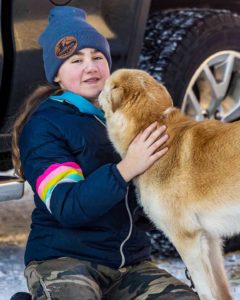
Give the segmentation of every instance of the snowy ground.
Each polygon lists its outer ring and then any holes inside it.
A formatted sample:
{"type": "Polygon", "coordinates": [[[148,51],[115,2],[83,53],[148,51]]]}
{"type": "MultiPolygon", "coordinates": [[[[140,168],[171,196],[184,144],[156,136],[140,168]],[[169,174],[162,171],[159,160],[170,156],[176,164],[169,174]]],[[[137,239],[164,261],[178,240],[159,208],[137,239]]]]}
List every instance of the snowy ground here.
{"type": "Polygon", "coordinates": [[[23,274],[24,267],[23,262],[23,257],[24,251],[23,247],[15,246],[14,245],[10,246],[3,243],[0,246],[0,255],[1,259],[0,266],[0,300],[9,300],[14,293],[21,291],[27,291],[27,288],[23,274]]]}
{"type": "MultiPolygon", "coordinates": [[[[23,276],[24,267],[23,262],[24,248],[30,224],[30,217],[33,206],[32,195],[30,188],[26,185],[25,193],[23,199],[4,202],[0,203],[0,282],[0,300],[9,300],[14,293],[21,291],[27,291],[25,280],[23,276]]],[[[240,300],[240,252],[235,252],[225,256],[225,263],[234,296],[234,300],[240,300]]],[[[184,266],[179,259],[166,259],[160,260],[160,258],[157,262],[161,268],[165,269],[178,278],[189,284],[189,283],[185,276],[184,270],[184,266]]]]}

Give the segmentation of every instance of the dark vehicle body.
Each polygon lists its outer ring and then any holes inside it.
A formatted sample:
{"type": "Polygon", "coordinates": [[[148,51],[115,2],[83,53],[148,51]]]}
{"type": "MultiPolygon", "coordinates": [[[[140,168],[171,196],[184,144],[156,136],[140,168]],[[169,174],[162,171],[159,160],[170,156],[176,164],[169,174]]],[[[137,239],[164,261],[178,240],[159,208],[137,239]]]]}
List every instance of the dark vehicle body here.
{"type": "MultiPolygon", "coordinates": [[[[47,18],[49,10],[53,6],[53,2],[60,5],[70,1],[61,1],[57,0],[53,1],[45,0],[40,1],[30,0],[1,0],[1,25],[0,48],[0,80],[1,84],[0,97],[0,153],[9,152],[10,148],[10,144],[11,128],[14,118],[18,113],[20,105],[34,88],[45,80],[44,75],[41,57],[41,51],[37,41],[39,35],[47,23],[47,18]]],[[[240,1],[236,0],[212,0],[208,1],[172,0],[166,1],[152,0],[72,0],[69,5],[77,6],[85,9],[88,14],[90,22],[102,33],[108,38],[110,44],[113,60],[113,70],[118,68],[125,67],[137,68],[144,37],[146,23],[149,17],[154,13],[165,10],[180,8],[190,8],[195,7],[202,8],[227,9],[240,14],[240,1]]]]}

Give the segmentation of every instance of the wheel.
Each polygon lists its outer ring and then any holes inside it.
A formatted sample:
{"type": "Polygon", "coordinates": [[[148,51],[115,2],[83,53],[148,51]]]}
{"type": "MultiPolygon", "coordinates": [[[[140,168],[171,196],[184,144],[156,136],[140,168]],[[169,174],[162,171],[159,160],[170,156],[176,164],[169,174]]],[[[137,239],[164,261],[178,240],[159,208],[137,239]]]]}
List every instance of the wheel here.
{"type": "MultiPolygon", "coordinates": [[[[240,25],[240,16],[229,11],[224,10],[202,9],[184,9],[180,10],[170,10],[156,13],[151,16],[147,23],[144,41],[139,61],[138,67],[146,71],[159,81],[165,85],[173,98],[174,105],[178,106],[182,111],[196,120],[202,120],[206,118],[211,118],[229,122],[240,118],[240,41],[239,37],[240,25]]],[[[173,246],[168,241],[161,232],[154,232],[154,234],[150,234],[155,255],[170,256],[177,256],[173,246]]],[[[240,236],[234,239],[238,241],[238,249],[240,249],[240,236]]],[[[229,241],[225,244],[229,246],[229,241]]]]}
{"type": "Polygon", "coordinates": [[[213,10],[186,9],[167,11],[155,14],[148,20],[144,43],[140,56],[139,67],[147,71],[159,81],[165,84],[173,98],[174,104],[182,109],[187,114],[198,120],[205,118],[216,118],[223,121],[230,121],[240,117],[240,109],[237,116],[234,114],[240,105],[240,91],[238,87],[240,83],[240,42],[239,38],[240,22],[240,16],[224,10],[213,10]]]}

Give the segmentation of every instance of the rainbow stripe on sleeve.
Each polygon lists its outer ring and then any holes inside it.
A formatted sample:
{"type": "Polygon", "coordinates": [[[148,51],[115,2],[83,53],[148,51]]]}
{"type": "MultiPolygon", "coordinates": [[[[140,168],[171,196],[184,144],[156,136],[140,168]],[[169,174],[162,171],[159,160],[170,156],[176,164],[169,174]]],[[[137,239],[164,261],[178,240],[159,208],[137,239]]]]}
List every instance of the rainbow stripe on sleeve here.
{"type": "Polygon", "coordinates": [[[85,179],[84,178],[84,177],[81,169],[79,165],[73,162],[66,162],[64,163],[57,163],[50,166],[45,170],[43,174],[38,177],[36,184],[36,189],[37,193],[41,199],[46,205],[49,211],[50,211],[50,201],[52,193],[54,189],[58,184],[66,182],[77,182],[85,179]]]}

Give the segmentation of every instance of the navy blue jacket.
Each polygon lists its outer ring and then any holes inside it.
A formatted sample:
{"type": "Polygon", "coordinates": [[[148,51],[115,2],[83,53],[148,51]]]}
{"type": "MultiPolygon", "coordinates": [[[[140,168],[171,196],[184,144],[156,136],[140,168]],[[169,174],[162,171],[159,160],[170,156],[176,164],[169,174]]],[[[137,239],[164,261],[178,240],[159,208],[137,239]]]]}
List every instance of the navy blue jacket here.
{"type": "Polygon", "coordinates": [[[68,103],[62,103],[48,99],[43,101],[30,117],[24,126],[19,142],[21,161],[26,179],[30,184],[35,194],[34,199],[36,207],[33,212],[31,230],[26,247],[25,260],[26,264],[34,260],[40,261],[60,257],[71,257],[94,262],[116,268],[131,264],[149,258],[150,245],[146,233],[134,225],[134,213],[138,208],[133,187],[125,182],[116,168],[120,158],[113,148],[107,136],[106,128],[93,115],[82,113],[74,106],[68,103]],[[51,177],[59,170],[63,170],[64,175],[55,186],[48,188],[47,193],[38,191],[48,187],[51,177]],[[78,165],[82,169],[83,177],[79,173],[73,166],[78,165]],[[73,170],[74,174],[70,174],[73,170]]]}

